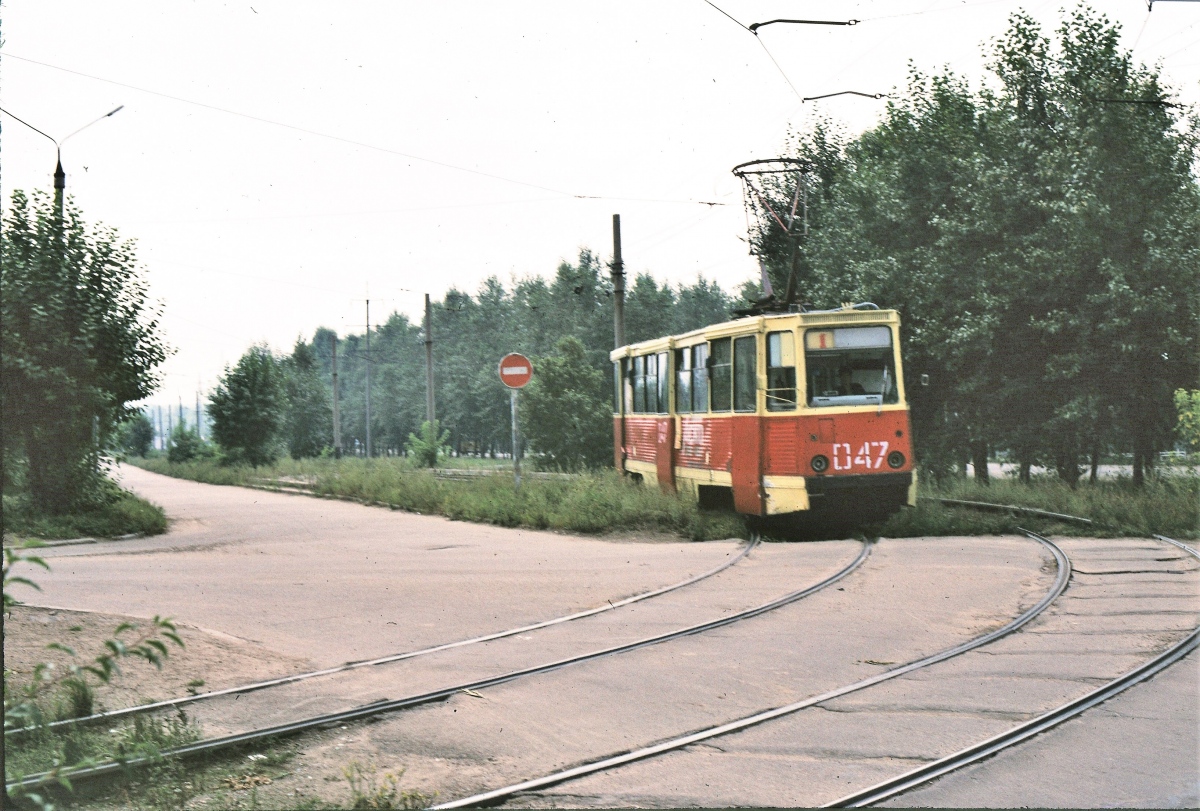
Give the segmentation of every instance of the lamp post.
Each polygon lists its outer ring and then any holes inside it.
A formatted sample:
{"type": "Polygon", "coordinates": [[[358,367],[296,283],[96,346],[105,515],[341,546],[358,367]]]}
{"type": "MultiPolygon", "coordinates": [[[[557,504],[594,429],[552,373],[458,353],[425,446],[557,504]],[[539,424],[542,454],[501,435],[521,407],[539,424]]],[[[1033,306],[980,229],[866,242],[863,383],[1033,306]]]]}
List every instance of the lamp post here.
{"type": "Polygon", "coordinates": [[[66,176],[61,163],[61,146],[70,138],[102,120],[112,116],[124,108],[123,104],[72,132],[60,140],[56,140],[51,136],[14,115],[10,112],[1,108],[0,111],[32,130],[52,141],[56,147],[56,168],[54,173],[55,205],[59,222],[64,220],[64,212],[65,180],[66,176]]]}

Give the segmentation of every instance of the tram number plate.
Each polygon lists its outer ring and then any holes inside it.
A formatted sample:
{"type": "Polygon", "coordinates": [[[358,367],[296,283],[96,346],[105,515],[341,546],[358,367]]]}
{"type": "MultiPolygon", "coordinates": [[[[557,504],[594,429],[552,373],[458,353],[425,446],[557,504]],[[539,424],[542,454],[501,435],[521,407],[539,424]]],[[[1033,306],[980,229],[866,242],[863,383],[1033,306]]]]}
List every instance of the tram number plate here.
{"type": "Polygon", "coordinates": [[[834,443],[833,448],[833,467],[835,471],[846,471],[855,468],[861,468],[872,470],[881,468],[885,461],[889,445],[885,440],[874,442],[864,442],[856,453],[850,443],[834,443]]]}

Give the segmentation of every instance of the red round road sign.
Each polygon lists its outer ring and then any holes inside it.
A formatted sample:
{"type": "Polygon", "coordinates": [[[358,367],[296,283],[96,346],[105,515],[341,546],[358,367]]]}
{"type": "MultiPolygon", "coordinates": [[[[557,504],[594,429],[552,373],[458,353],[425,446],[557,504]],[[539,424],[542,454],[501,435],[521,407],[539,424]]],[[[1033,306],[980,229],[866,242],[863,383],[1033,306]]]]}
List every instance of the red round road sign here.
{"type": "Polygon", "coordinates": [[[499,371],[501,380],[508,388],[517,389],[525,386],[532,378],[532,365],[528,358],[518,353],[510,353],[500,360],[499,371]]]}

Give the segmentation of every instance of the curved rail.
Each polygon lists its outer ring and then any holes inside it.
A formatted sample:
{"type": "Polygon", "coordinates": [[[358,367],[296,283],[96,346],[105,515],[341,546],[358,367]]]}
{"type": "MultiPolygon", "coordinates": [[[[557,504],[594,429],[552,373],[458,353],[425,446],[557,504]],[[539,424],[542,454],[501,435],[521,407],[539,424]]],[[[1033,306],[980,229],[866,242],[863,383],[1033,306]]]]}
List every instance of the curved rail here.
{"type": "Polygon", "coordinates": [[[761,535],[755,532],[739,554],[715,568],[677,583],[631,596],[615,602],[606,602],[603,606],[519,627],[458,641],[372,659],[346,663],[333,667],[182,697],[52,722],[36,727],[24,727],[5,731],[5,736],[17,736],[39,729],[60,729],[66,727],[109,721],[127,716],[174,708],[227,695],[242,694],[360,668],[382,665],[465,646],[499,639],[595,615],[679,589],[718,574],[744,558],[761,542],[761,535]]]}
{"type": "MultiPolygon", "coordinates": [[[[862,807],[876,804],[970,764],[977,762],[1024,741],[1110,699],[1127,689],[1149,678],[1183,658],[1200,646],[1200,626],[1181,641],[1153,659],[1085,695],[1000,734],[906,773],[844,797],[823,807],[862,807]]],[[[1156,534],[1156,539],[1175,545],[1198,559],[1200,555],[1196,550],[1178,541],[1156,534]]]]}
{"type": "Polygon", "coordinates": [[[543,788],[597,772],[621,766],[754,726],[866,688],[948,659],[996,640],[1015,631],[1036,617],[1052,604],[1065,589],[1071,576],[1071,564],[1066,555],[1051,541],[1034,533],[1022,530],[1029,537],[1042,543],[1054,556],[1058,566],[1058,573],[1052,586],[1038,603],[1002,628],[940,652],[866,679],[790,704],[772,709],[640,749],[619,754],[530,780],[430,807],[434,809],[449,809],[492,804],[506,797],[526,791],[543,788]]]}
{"type": "Polygon", "coordinates": [[[456,693],[499,685],[525,676],[545,673],[583,662],[631,651],[719,628],[786,606],[839,581],[857,569],[869,555],[874,542],[864,542],[857,556],[839,571],[819,582],[753,608],[718,619],[632,642],[566,658],[540,665],[399,699],[382,701],[349,710],[319,715],[267,728],[229,735],[174,748],[161,752],[158,758],[141,757],[120,761],[111,761],[67,772],[47,772],[31,775],[6,786],[10,792],[19,786],[27,790],[66,777],[73,783],[106,775],[128,767],[143,765],[169,758],[181,758],[220,750],[270,738],[292,734],[330,724],[352,721],[421,704],[447,699],[456,693]]]}

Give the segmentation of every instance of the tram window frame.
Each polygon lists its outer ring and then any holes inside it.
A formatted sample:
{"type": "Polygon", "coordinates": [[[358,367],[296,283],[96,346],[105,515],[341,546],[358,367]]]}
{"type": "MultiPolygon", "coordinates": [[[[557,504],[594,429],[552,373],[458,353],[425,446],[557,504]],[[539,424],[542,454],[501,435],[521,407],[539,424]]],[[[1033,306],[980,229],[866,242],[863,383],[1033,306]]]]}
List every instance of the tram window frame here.
{"type": "Polygon", "coordinates": [[[624,377],[623,378],[624,358],[613,363],[614,385],[613,390],[614,402],[614,413],[624,413],[625,409],[622,400],[624,377]]]}
{"type": "Polygon", "coordinates": [[[658,358],[656,354],[649,354],[644,356],[644,371],[645,407],[643,413],[658,413],[659,409],[658,402],[658,358]]]}
{"type": "Polygon", "coordinates": [[[716,413],[731,412],[733,399],[732,360],[732,337],[713,339],[709,344],[709,355],[706,362],[709,380],[710,411],[716,413]]]}
{"type": "Polygon", "coordinates": [[[757,410],[757,335],[736,337],[733,342],[733,411],[738,412],[753,412],[757,410]]]}
{"type": "Polygon", "coordinates": [[[691,347],[693,353],[692,366],[692,412],[707,412],[709,408],[709,370],[708,365],[709,349],[707,343],[701,343],[691,347]]]}
{"type": "Polygon", "coordinates": [[[895,336],[888,325],[875,324],[852,327],[811,328],[805,332],[805,362],[808,406],[814,408],[851,405],[889,405],[899,402],[895,336]],[[849,385],[855,387],[846,392],[837,378],[844,368],[850,371],[849,385]],[[821,345],[813,346],[815,339],[823,333],[830,335],[833,344],[825,346],[826,337],[821,336],[821,345]],[[886,343],[878,340],[886,335],[886,343]]]}
{"type": "Polygon", "coordinates": [[[633,413],[646,413],[646,399],[645,356],[635,356],[633,359],[631,375],[633,383],[633,413]]]}
{"type": "Polygon", "coordinates": [[[692,404],[693,378],[693,369],[692,365],[693,347],[675,349],[675,413],[690,413],[694,410],[692,404]]]}
{"type": "Polygon", "coordinates": [[[792,411],[797,409],[798,403],[795,332],[790,330],[768,332],[766,336],[767,381],[766,396],[766,407],[768,411],[792,411]]]}
{"type": "Polygon", "coordinates": [[[661,352],[657,354],[658,363],[657,394],[657,413],[669,413],[669,390],[670,372],[669,363],[670,357],[668,352],[661,352]]]}

